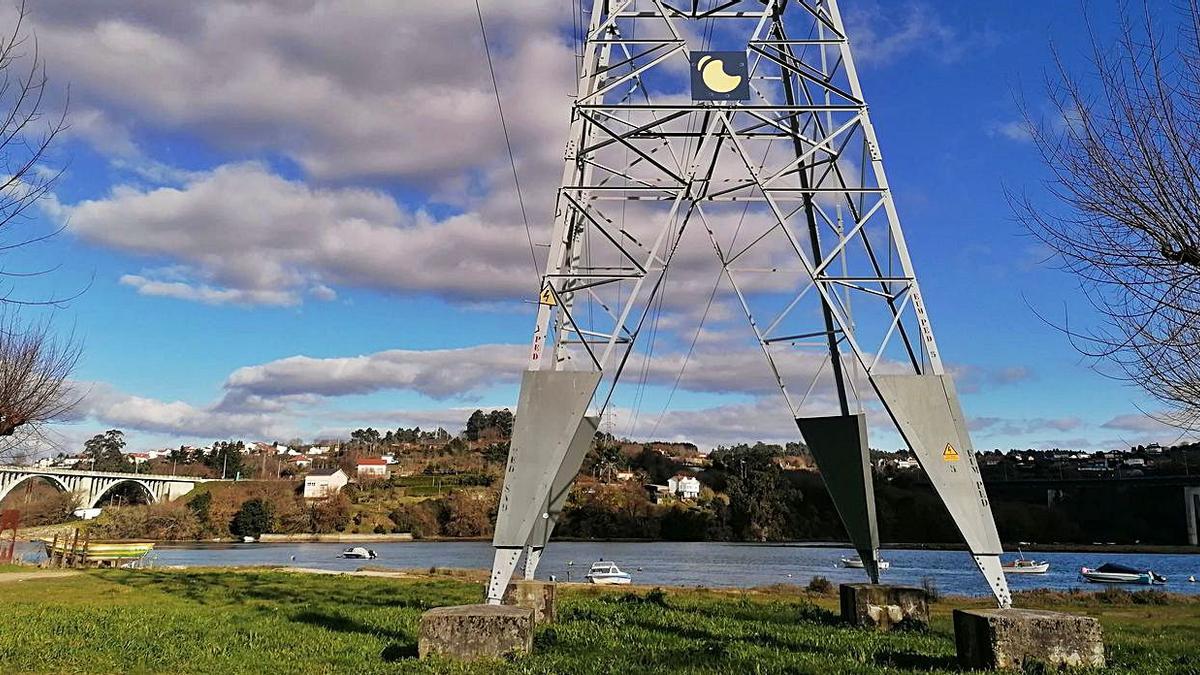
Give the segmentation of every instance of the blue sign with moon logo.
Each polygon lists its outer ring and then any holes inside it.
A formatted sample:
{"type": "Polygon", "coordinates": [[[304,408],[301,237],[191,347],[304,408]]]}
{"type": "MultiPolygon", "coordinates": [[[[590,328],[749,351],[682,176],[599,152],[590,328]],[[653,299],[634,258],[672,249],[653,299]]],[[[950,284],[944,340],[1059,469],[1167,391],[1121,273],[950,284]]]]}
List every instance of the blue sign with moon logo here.
{"type": "Polygon", "coordinates": [[[748,62],[746,52],[728,51],[690,51],[692,99],[698,101],[748,101],[750,97],[748,62]]]}

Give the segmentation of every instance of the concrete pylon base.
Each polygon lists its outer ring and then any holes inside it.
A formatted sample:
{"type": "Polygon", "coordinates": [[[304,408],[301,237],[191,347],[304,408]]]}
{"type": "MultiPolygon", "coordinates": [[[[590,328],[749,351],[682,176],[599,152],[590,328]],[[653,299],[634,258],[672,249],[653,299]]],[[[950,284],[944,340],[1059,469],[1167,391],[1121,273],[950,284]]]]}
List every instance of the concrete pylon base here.
{"type": "Polygon", "coordinates": [[[557,583],[527,580],[519,580],[509,584],[503,597],[503,604],[532,609],[535,625],[554,623],[556,616],[556,595],[557,583]]]}
{"type": "Polygon", "coordinates": [[[433,656],[442,656],[466,661],[488,658],[500,658],[512,655],[529,653],[532,649],[534,627],[533,610],[524,607],[482,604],[434,608],[425,612],[420,619],[418,649],[419,657],[423,659],[433,656]]]}
{"type": "Polygon", "coordinates": [[[854,626],[886,631],[901,625],[916,626],[927,626],[929,622],[928,595],[923,588],[860,583],[839,585],[841,614],[843,620],[854,626]]]}
{"type": "Polygon", "coordinates": [[[1101,626],[1095,618],[1049,611],[1010,609],[955,610],[953,616],[956,646],[959,664],[966,669],[1007,669],[1020,670],[1037,663],[1054,667],[1104,667],[1105,659],[1101,626]]]}

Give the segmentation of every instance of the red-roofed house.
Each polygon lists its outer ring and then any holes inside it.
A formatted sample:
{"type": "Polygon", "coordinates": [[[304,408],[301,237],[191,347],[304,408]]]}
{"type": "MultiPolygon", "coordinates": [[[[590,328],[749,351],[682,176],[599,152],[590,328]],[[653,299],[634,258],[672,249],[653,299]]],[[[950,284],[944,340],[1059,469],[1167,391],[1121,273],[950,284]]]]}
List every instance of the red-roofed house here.
{"type": "Polygon", "coordinates": [[[358,478],[386,478],[388,471],[388,464],[383,458],[375,457],[358,459],[356,464],[358,478]]]}
{"type": "Polygon", "coordinates": [[[312,466],[312,460],[306,456],[300,455],[289,460],[290,463],[299,469],[306,469],[312,466]]]}

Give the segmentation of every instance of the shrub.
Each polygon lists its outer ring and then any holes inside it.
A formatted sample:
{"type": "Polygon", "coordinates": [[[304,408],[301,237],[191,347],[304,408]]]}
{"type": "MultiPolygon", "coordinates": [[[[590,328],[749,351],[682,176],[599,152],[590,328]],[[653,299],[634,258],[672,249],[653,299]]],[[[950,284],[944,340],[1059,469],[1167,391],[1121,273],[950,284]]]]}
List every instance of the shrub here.
{"type": "Polygon", "coordinates": [[[814,576],[806,586],[806,590],[812,593],[820,594],[824,595],[833,593],[834,589],[832,582],[823,576],[814,576]]]}
{"type": "Polygon", "coordinates": [[[1158,590],[1145,590],[1132,593],[1132,598],[1133,604],[1144,605],[1166,605],[1170,603],[1170,596],[1165,592],[1158,590]]]}
{"type": "Polygon", "coordinates": [[[942,596],[940,590],[932,577],[927,576],[923,577],[921,586],[925,593],[928,603],[932,604],[940,601],[942,596]]]}
{"type": "Polygon", "coordinates": [[[230,522],[230,532],[237,536],[247,536],[257,538],[264,532],[270,531],[272,523],[272,513],[267,503],[260,499],[251,499],[243,503],[241,507],[230,522]]]}
{"type": "Polygon", "coordinates": [[[146,538],[160,540],[189,540],[199,538],[202,534],[203,528],[193,512],[184,504],[168,502],[145,506],[137,506],[106,510],[103,516],[87,525],[91,539],[137,539],[146,538]]]}
{"type": "Polygon", "coordinates": [[[319,533],[343,532],[351,520],[349,500],[343,495],[338,494],[315,503],[311,510],[311,515],[313,531],[319,533]]]}
{"type": "Polygon", "coordinates": [[[438,536],[440,532],[440,527],[437,515],[427,502],[419,502],[419,503],[400,505],[389,514],[390,520],[394,523],[396,532],[409,532],[416,539],[438,536]]]}
{"type": "Polygon", "coordinates": [[[1132,593],[1126,589],[1110,586],[1101,591],[1097,592],[1095,596],[1097,601],[1108,604],[1119,605],[1124,605],[1132,603],[1132,593]]]}
{"type": "Polygon", "coordinates": [[[54,524],[66,522],[74,518],[73,512],[79,507],[79,501],[76,496],[68,492],[53,491],[49,493],[39,495],[31,501],[16,508],[21,511],[21,526],[29,527],[54,524]]]}

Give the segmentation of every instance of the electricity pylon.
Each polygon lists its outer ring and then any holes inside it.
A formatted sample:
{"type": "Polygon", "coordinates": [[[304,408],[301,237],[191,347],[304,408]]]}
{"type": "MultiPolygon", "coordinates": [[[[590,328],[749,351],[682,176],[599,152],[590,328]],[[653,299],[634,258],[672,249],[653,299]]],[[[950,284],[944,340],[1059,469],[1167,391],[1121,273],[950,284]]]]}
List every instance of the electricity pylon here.
{"type": "Polygon", "coordinates": [[[648,318],[670,304],[664,295],[672,264],[694,265],[693,242],[712,252],[726,297],[745,314],[764,361],[819,468],[848,533],[872,581],[878,581],[878,539],[865,410],[886,411],[946,505],[1000,606],[1011,604],[1000,562],[1001,546],[953,382],[946,373],[911,261],[837,0],[593,0],[581,61],[547,267],[543,277],[531,352],[522,383],[497,521],[488,602],[499,603],[525,549],[525,575],[531,578],[572,483],[648,318]]]}

